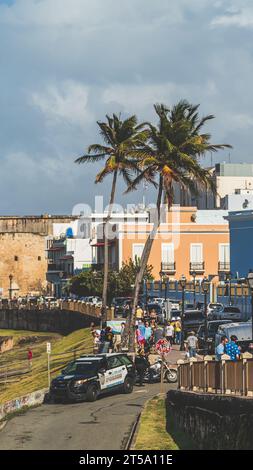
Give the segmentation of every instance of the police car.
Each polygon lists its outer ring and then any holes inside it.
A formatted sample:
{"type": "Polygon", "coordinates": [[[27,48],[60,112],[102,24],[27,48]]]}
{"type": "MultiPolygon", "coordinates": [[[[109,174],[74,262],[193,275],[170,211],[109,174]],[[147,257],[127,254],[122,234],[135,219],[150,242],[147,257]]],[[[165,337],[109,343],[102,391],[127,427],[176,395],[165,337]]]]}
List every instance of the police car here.
{"type": "Polygon", "coordinates": [[[110,390],[121,391],[125,393],[132,393],[135,380],[135,368],[133,362],[126,354],[115,353],[109,354],[85,355],[72,362],[62,371],[61,375],[52,380],[49,395],[50,402],[65,401],[95,401],[99,395],[106,393],[110,390]]]}

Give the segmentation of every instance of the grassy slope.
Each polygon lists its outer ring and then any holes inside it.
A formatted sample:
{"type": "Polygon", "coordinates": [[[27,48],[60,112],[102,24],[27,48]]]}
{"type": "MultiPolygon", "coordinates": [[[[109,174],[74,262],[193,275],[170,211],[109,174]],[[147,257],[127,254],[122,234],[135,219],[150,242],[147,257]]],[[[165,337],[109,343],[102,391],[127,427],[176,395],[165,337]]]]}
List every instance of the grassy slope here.
{"type": "Polygon", "coordinates": [[[198,448],[195,442],[193,442],[190,436],[175,428],[170,418],[166,424],[166,418],[165,397],[159,395],[147,402],[141,417],[140,424],[134,448],[134,450],[183,450],[196,449],[198,448]],[[166,428],[170,429],[168,434],[166,428]]]}
{"type": "Polygon", "coordinates": [[[20,337],[36,335],[41,337],[41,342],[30,345],[33,352],[33,364],[32,371],[18,379],[14,383],[6,384],[0,384],[0,404],[12,399],[39,389],[46,387],[48,383],[46,343],[50,341],[52,345],[51,366],[52,377],[58,374],[61,369],[74,358],[73,352],[70,351],[77,348],[81,350],[77,352],[77,357],[83,353],[92,351],[92,340],[89,329],[81,329],[65,337],[52,333],[42,333],[22,331],[0,330],[0,335],[7,336],[14,336],[16,345],[14,349],[1,355],[0,361],[0,365],[7,364],[9,368],[13,368],[17,369],[27,365],[27,349],[28,345],[17,346],[17,342],[20,337]]]}
{"type": "Polygon", "coordinates": [[[139,428],[134,448],[134,450],[179,450],[178,446],[171,436],[167,433],[166,428],[166,422],[165,401],[163,397],[157,396],[152,399],[148,401],[141,416],[139,428]]]}

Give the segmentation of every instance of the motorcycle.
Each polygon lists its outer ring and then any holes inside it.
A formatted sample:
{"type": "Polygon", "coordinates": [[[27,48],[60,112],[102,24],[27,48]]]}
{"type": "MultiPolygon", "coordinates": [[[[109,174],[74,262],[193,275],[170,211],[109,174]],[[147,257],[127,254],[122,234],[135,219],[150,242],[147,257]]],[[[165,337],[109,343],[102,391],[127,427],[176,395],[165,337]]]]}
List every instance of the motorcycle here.
{"type": "MultiPolygon", "coordinates": [[[[156,383],[161,381],[161,376],[162,366],[163,368],[163,380],[168,383],[176,383],[178,379],[177,369],[171,368],[169,364],[160,358],[153,364],[148,367],[145,372],[144,376],[143,381],[147,383],[156,383]]],[[[137,375],[137,382],[138,380],[138,373],[137,375]]]]}

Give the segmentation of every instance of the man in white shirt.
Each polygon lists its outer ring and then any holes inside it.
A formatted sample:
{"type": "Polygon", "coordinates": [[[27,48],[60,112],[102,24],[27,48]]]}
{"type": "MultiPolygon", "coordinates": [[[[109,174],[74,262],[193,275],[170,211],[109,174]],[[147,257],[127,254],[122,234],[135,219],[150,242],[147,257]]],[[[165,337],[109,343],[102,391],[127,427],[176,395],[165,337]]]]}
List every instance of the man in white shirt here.
{"type": "Polygon", "coordinates": [[[168,342],[169,340],[170,344],[173,344],[174,336],[174,327],[169,321],[167,325],[165,328],[165,336],[168,342]]]}
{"type": "Polygon", "coordinates": [[[186,342],[187,344],[188,351],[189,353],[189,357],[196,357],[197,354],[198,340],[197,336],[196,336],[194,331],[192,331],[188,337],[186,342]]]}

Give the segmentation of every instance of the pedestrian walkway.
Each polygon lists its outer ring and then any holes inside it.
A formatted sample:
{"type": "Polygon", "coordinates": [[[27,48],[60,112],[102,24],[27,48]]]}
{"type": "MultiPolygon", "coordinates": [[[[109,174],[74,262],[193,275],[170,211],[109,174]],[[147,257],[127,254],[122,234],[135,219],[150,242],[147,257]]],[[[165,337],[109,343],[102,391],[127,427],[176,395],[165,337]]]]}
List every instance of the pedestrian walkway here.
{"type": "MultiPolygon", "coordinates": [[[[180,346],[178,345],[173,345],[172,348],[171,352],[168,355],[169,362],[174,365],[177,365],[177,361],[180,359],[185,359],[185,351],[180,351],[180,346]]],[[[149,357],[149,361],[151,364],[152,365],[157,360],[158,354],[150,354],[149,357]]]]}

